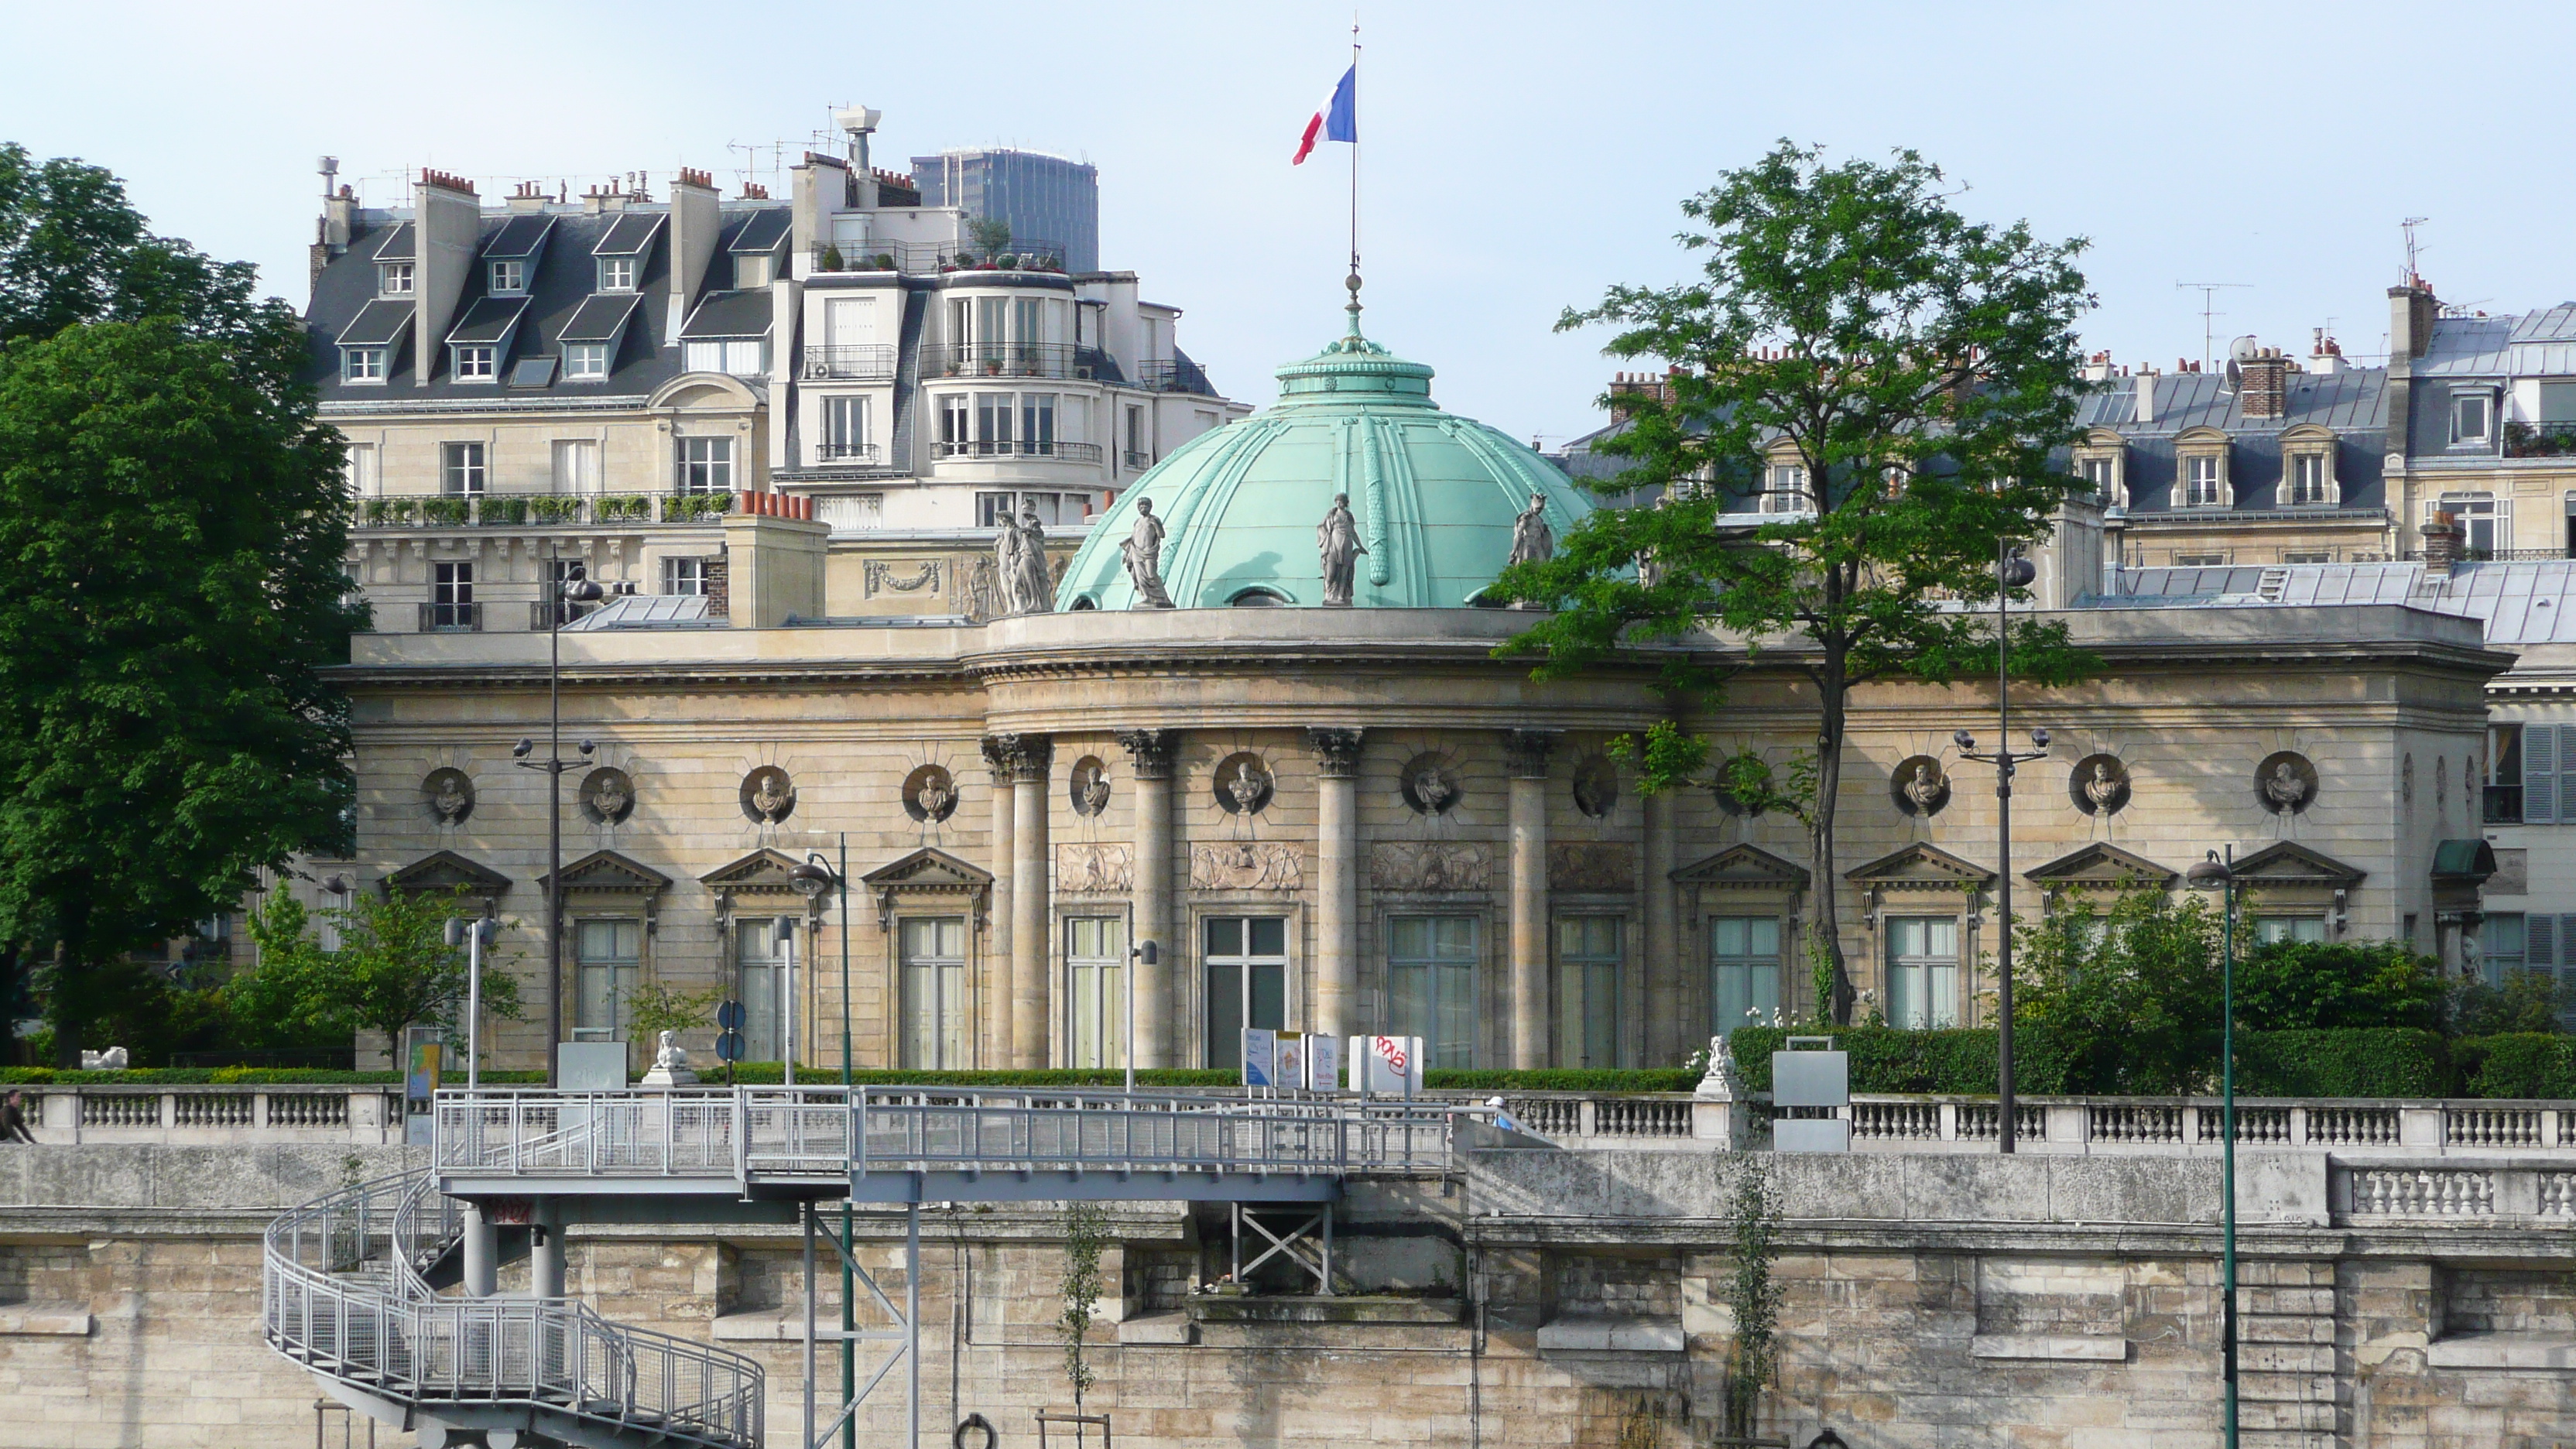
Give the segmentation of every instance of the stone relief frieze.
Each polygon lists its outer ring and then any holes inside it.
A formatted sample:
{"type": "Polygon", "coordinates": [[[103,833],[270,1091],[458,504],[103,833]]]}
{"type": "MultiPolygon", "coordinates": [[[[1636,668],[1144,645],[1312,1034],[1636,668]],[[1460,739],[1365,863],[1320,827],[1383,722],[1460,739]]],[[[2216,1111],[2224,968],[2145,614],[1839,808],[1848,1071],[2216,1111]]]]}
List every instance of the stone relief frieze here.
{"type": "Polygon", "coordinates": [[[1192,846],[1190,865],[1191,889],[1205,891],[1242,890],[1297,891],[1304,887],[1303,853],[1296,845],[1272,842],[1243,842],[1232,844],[1201,844],[1192,846]]]}
{"type": "Polygon", "coordinates": [[[933,593],[940,592],[941,572],[940,562],[935,559],[919,561],[917,568],[907,572],[898,572],[901,566],[888,560],[871,559],[866,562],[864,574],[864,594],[871,598],[882,592],[912,593],[926,590],[933,593]]]}
{"type": "Polygon", "coordinates": [[[1627,891],[1636,884],[1634,848],[1624,842],[1555,842],[1549,846],[1548,873],[1550,889],[1580,891],[1627,891]]]}
{"type": "MultiPolygon", "coordinates": [[[[1125,893],[1133,890],[1134,863],[1132,846],[1124,843],[1093,843],[1059,842],[1057,846],[1056,877],[1058,891],[1071,894],[1125,893]]],[[[1193,876],[1195,885],[1197,871],[1194,859],[1193,876]]]]}
{"type": "Polygon", "coordinates": [[[1375,890],[1397,892],[1481,891],[1491,889],[1492,856],[1487,846],[1458,842],[1382,842],[1372,845],[1369,860],[1370,885],[1375,890]]]}

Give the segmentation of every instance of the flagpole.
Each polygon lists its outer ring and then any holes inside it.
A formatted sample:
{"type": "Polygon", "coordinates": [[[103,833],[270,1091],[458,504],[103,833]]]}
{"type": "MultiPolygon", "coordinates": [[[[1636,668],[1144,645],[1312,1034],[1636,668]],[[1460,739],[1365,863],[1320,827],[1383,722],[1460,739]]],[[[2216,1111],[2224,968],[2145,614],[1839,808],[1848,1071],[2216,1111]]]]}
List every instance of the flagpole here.
{"type": "Polygon", "coordinates": [[[1360,267],[1360,252],[1358,239],[1360,154],[1356,125],[1356,71],[1360,62],[1359,23],[1355,12],[1353,29],[1352,62],[1353,92],[1353,133],[1350,172],[1350,275],[1352,299],[1356,304],[1360,267]]]}

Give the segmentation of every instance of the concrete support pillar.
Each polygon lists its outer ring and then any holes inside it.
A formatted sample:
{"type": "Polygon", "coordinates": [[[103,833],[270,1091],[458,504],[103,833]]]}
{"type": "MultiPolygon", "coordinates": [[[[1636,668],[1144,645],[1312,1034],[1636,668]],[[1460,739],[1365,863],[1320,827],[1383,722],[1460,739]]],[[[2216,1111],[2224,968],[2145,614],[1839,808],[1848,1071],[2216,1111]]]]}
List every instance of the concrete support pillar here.
{"type": "Polygon", "coordinates": [[[1642,967],[1645,1017],[1644,1057],[1634,1065],[1653,1067],[1675,1065],[1686,1059],[1699,1029],[1685,1017],[1686,1003],[1694,998],[1685,977],[1690,969],[1681,946],[1672,873],[1677,868],[1671,792],[1663,792],[1643,798],[1644,854],[1642,967]]]}
{"type": "Polygon", "coordinates": [[[1048,845],[1049,789],[1052,743],[1046,735],[1017,735],[1013,752],[1014,796],[1011,968],[1011,1067],[1025,1071],[1050,1066],[1049,964],[1051,960],[1049,906],[1051,876],[1048,845]]]}
{"type": "Polygon", "coordinates": [[[497,1232],[478,1203],[468,1200],[462,1208],[463,1231],[462,1243],[463,1289],[467,1297],[490,1297],[496,1290],[498,1261],[497,1232]]]}
{"type": "Polygon", "coordinates": [[[1011,752],[1013,736],[987,736],[980,744],[990,775],[993,793],[987,867],[994,875],[987,937],[978,986],[978,1065],[991,1070],[1010,1066],[1011,1034],[1011,994],[1008,976],[1011,958],[1014,791],[1011,752]]]}
{"type": "Polygon", "coordinates": [[[1173,876],[1172,775],[1178,732],[1167,728],[1120,731],[1118,741],[1130,753],[1134,786],[1134,823],[1131,948],[1151,940],[1158,945],[1158,963],[1149,967],[1131,955],[1130,968],[1136,971],[1136,1063],[1141,1069],[1179,1066],[1171,982],[1181,943],[1175,933],[1171,896],[1173,876]]]}
{"type": "Polygon", "coordinates": [[[1314,1005],[1308,1028],[1334,1038],[1346,1038],[1359,1030],[1358,875],[1357,783],[1364,731],[1354,728],[1310,728],[1307,733],[1318,763],[1317,852],[1319,887],[1316,902],[1317,962],[1314,1005]]]}
{"type": "Polygon", "coordinates": [[[540,1197],[534,1200],[531,1221],[530,1292],[536,1297],[557,1298],[565,1296],[566,1273],[561,1201],[552,1197],[540,1197]]]}
{"type": "Polygon", "coordinates": [[[1549,935],[1547,798],[1548,759],[1558,737],[1555,731],[1516,729],[1503,732],[1510,777],[1508,810],[1509,862],[1510,1065],[1516,1069],[1539,1069],[1548,1065],[1548,993],[1549,935]]]}

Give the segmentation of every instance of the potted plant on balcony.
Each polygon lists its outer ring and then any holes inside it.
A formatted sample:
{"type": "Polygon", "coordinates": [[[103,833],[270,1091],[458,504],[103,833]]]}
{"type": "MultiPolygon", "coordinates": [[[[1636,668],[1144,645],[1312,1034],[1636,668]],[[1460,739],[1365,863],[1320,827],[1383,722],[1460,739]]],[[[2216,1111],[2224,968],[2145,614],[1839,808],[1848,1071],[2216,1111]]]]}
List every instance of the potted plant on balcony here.
{"type": "Polygon", "coordinates": [[[823,271],[838,272],[846,269],[846,259],[836,243],[827,243],[821,256],[819,265],[823,271]]]}
{"type": "Polygon", "coordinates": [[[875,255],[874,261],[878,270],[891,271],[896,270],[896,263],[893,254],[885,252],[881,252],[875,255]]]}

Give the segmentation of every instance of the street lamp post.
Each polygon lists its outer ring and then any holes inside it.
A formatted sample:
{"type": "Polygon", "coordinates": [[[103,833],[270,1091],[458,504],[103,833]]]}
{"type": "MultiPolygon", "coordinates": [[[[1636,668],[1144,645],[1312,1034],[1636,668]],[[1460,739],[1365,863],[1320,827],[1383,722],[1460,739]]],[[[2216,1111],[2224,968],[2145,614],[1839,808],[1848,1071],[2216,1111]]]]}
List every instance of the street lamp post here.
{"type": "Polygon", "coordinates": [[[468,952],[467,1054],[468,1092],[479,1090],[479,1031],[481,960],[482,950],[496,939],[499,922],[487,916],[468,923],[461,918],[450,917],[445,926],[445,943],[452,949],[462,944],[468,952]]]}
{"type": "Polygon", "coordinates": [[[2017,1138],[2013,1033],[2011,794],[2018,765],[2047,757],[2049,733],[2044,727],[2031,730],[2032,751],[2013,751],[2009,745],[2009,602],[2013,589],[2028,586],[2036,576],[2035,567],[2007,542],[1998,546],[1998,695],[1999,741],[1995,751],[1978,752],[1973,734],[1962,728],[1952,736],[1963,758],[1995,765],[1999,840],[1998,905],[1998,1074],[1999,1096],[1998,1151],[2007,1155],[2015,1153],[2017,1138]]]}
{"type": "MultiPolygon", "coordinates": [[[[549,610],[549,754],[545,761],[532,760],[533,741],[523,737],[513,749],[514,763],[520,767],[545,771],[549,778],[549,870],[546,896],[548,972],[547,1005],[548,1040],[545,1067],[548,1089],[560,1086],[558,1045],[563,1037],[562,985],[561,774],[577,764],[561,758],[560,719],[560,631],[581,606],[604,598],[604,588],[588,578],[577,562],[572,576],[552,586],[554,607],[549,610]]],[[[579,751],[585,761],[593,752],[594,744],[583,740],[579,751]]]]}
{"type": "MultiPolygon", "coordinates": [[[[840,866],[837,872],[820,852],[809,851],[806,861],[790,871],[790,883],[809,904],[809,910],[819,915],[820,899],[825,891],[838,889],[841,974],[842,1075],[845,1093],[854,1091],[853,1038],[851,1021],[847,854],[846,832],[839,833],[840,866]]],[[[841,1305],[843,1321],[841,1347],[842,1394],[845,1404],[856,1397],[855,1316],[854,1277],[851,1266],[854,1249],[854,1208],[845,1195],[841,1217],[842,1279],[841,1305]]],[[[855,1420],[851,1418],[843,1425],[843,1449],[855,1449],[855,1420]]],[[[788,1047],[788,1081],[792,1083],[793,1040],[788,1047]]]]}
{"type": "Polygon", "coordinates": [[[2192,889],[2222,892],[2222,1288],[2226,1303],[2222,1324],[2224,1444],[2231,1449],[2239,1444],[2235,1155],[2236,1123],[2233,1078],[2233,942],[2236,911],[2231,844],[2223,861],[2219,851],[2209,851],[2206,859],[2187,868],[2186,881],[2192,889]]]}

